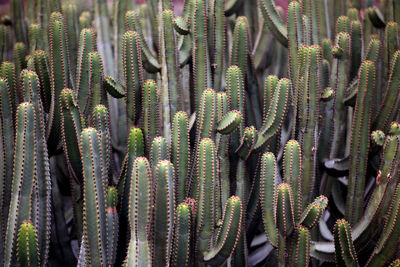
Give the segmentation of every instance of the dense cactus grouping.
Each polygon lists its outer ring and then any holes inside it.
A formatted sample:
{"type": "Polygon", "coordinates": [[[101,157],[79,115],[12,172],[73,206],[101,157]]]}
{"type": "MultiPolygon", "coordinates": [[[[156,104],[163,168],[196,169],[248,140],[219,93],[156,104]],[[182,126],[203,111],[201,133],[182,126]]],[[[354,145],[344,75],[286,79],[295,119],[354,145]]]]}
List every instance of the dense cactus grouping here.
{"type": "Polygon", "coordinates": [[[0,18],[0,264],[5,267],[18,266],[128,266],[335,266],[400,266],[400,35],[400,0],[297,0],[278,7],[274,0],[184,0],[182,11],[174,10],[175,0],[149,0],[139,5],[133,0],[94,0],[89,2],[69,0],[10,0],[10,12],[0,18]]]}

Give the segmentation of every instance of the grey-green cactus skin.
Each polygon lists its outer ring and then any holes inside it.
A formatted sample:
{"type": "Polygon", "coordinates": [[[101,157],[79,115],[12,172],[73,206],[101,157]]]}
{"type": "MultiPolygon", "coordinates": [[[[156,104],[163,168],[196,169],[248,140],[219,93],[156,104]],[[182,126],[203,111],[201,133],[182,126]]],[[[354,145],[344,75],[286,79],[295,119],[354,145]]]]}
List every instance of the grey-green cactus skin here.
{"type": "Polygon", "coordinates": [[[398,218],[400,169],[400,0],[285,1],[264,0],[184,0],[181,6],[170,0],[150,0],[140,4],[127,0],[106,1],[12,0],[0,17],[0,266],[212,266],[323,266],[335,263],[340,266],[398,266],[400,254],[396,252],[400,242],[398,218]]]}
{"type": "Polygon", "coordinates": [[[16,263],[16,241],[18,229],[21,223],[29,218],[33,208],[31,200],[34,182],[35,162],[35,114],[34,106],[30,103],[24,102],[18,108],[16,121],[17,127],[15,143],[14,161],[12,191],[9,210],[6,234],[4,241],[4,266],[14,266],[16,263]]]}

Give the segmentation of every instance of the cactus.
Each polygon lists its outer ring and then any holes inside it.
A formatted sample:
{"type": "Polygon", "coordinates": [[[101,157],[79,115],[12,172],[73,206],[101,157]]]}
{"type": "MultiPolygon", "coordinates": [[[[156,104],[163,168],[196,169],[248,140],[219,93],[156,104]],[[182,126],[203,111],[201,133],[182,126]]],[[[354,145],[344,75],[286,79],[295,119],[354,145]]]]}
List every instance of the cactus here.
{"type": "Polygon", "coordinates": [[[68,50],[64,25],[61,13],[53,12],[50,18],[50,39],[49,37],[50,55],[51,89],[55,100],[52,100],[50,111],[49,127],[47,131],[48,141],[51,145],[52,151],[58,144],[58,138],[60,131],[60,107],[57,102],[60,97],[62,89],[68,88],[70,83],[69,78],[69,67],[68,50]]]}
{"type": "Polygon", "coordinates": [[[60,96],[61,118],[61,122],[63,145],[64,150],[66,153],[66,157],[69,164],[72,169],[71,171],[72,175],[77,181],[82,182],[82,163],[80,157],[81,155],[79,149],[80,136],[84,126],[82,124],[82,116],[79,109],[74,91],[70,89],[63,89],[60,96]]]}
{"type": "Polygon", "coordinates": [[[196,200],[198,204],[196,223],[196,234],[198,237],[196,246],[200,257],[203,257],[205,252],[207,251],[210,246],[210,239],[214,232],[215,221],[215,185],[217,177],[217,171],[216,152],[214,142],[208,138],[204,138],[199,144],[196,179],[195,187],[192,187],[192,190],[195,190],[196,200]]]}
{"type": "Polygon", "coordinates": [[[86,263],[98,266],[105,266],[107,262],[107,228],[105,198],[105,188],[102,171],[101,154],[102,153],[99,139],[97,131],[93,128],[87,128],[82,130],[79,145],[82,159],[83,173],[83,194],[84,198],[83,211],[83,233],[85,242],[84,245],[87,252],[87,257],[85,260],[86,263]]]}
{"type": "Polygon", "coordinates": [[[261,192],[261,196],[260,196],[263,215],[263,223],[266,235],[268,239],[272,245],[277,246],[278,240],[277,234],[277,230],[275,226],[275,219],[274,217],[275,213],[274,209],[275,203],[274,195],[277,184],[276,174],[277,176],[277,169],[275,156],[271,153],[266,153],[262,155],[261,164],[261,171],[260,175],[261,181],[260,180],[261,192]]]}
{"type": "Polygon", "coordinates": [[[151,265],[150,250],[150,245],[148,241],[148,236],[150,231],[149,227],[150,223],[151,205],[152,193],[151,195],[152,181],[152,176],[149,161],[145,158],[139,157],[135,159],[131,178],[132,182],[130,189],[129,200],[129,220],[131,236],[131,240],[135,240],[137,252],[137,257],[136,261],[138,266],[147,266],[151,265]]]}
{"type": "Polygon", "coordinates": [[[9,85],[10,95],[10,100],[12,104],[12,111],[16,112],[21,96],[19,91],[15,65],[14,63],[6,61],[3,61],[1,65],[0,72],[2,77],[7,79],[8,87],[9,85]]]}
{"type": "Polygon", "coordinates": [[[45,51],[41,50],[38,50],[33,53],[34,70],[37,74],[39,78],[40,82],[40,97],[41,95],[44,111],[48,113],[50,111],[51,103],[54,91],[52,91],[51,86],[50,78],[51,76],[49,70],[48,56],[47,55],[45,51]]]}
{"type": "Polygon", "coordinates": [[[198,115],[199,116],[197,128],[197,134],[199,139],[206,138],[214,138],[216,125],[216,120],[215,122],[216,114],[216,94],[214,90],[210,89],[206,89],[203,93],[199,104],[198,115]]]}
{"type": "Polygon", "coordinates": [[[127,113],[128,125],[132,126],[135,125],[140,109],[141,94],[141,90],[143,79],[143,73],[141,61],[141,44],[139,36],[136,32],[128,31],[123,36],[123,66],[124,70],[125,86],[127,94],[126,97],[127,113]]]}
{"type": "Polygon", "coordinates": [[[195,98],[195,106],[197,109],[201,106],[200,101],[201,98],[205,89],[210,87],[209,74],[209,66],[208,68],[209,60],[208,51],[206,47],[207,41],[206,9],[204,0],[194,0],[192,4],[192,14],[191,21],[192,43],[192,55],[194,68],[193,73],[194,78],[195,98]]]}
{"type": "Polygon", "coordinates": [[[155,137],[159,135],[160,124],[159,103],[159,94],[156,83],[152,80],[147,80],[143,86],[143,91],[142,95],[143,95],[142,107],[143,109],[142,113],[143,119],[143,132],[146,137],[146,143],[147,147],[150,147],[152,142],[155,137]]]}
{"type": "Polygon", "coordinates": [[[19,229],[18,238],[18,263],[22,266],[39,266],[40,259],[39,258],[39,254],[37,240],[37,235],[33,225],[31,221],[27,220],[23,221],[19,229]]]}
{"type": "Polygon", "coordinates": [[[118,213],[116,208],[117,206],[117,199],[118,201],[117,191],[115,187],[109,187],[107,194],[107,203],[106,207],[107,219],[107,259],[108,265],[114,265],[115,263],[117,246],[119,225],[118,224],[118,213]]]}
{"type": "Polygon", "coordinates": [[[334,228],[335,248],[336,262],[338,265],[355,266],[359,266],[357,257],[352,239],[350,225],[346,220],[343,219],[336,221],[334,228]]]}
{"type": "Polygon", "coordinates": [[[242,204],[240,198],[235,196],[231,196],[228,200],[225,208],[222,225],[217,235],[217,242],[215,246],[208,252],[204,256],[204,261],[211,265],[215,266],[219,266],[225,263],[227,259],[233,252],[237,244],[241,231],[240,227],[242,219],[242,204]]]}
{"type": "Polygon", "coordinates": [[[190,163],[190,149],[189,130],[189,126],[188,115],[184,112],[177,112],[174,116],[172,131],[171,146],[171,161],[174,166],[176,175],[175,181],[176,189],[176,195],[177,203],[181,203],[185,198],[187,190],[187,181],[186,181],[190,163]]]}
{"type": "Polygon", "coordinates": [[[355,179],[360,176],[364,177],[367,165],[366,151],[368,151],[369,143],[369,137],[371,109],[371,103],[374,90],[375,70],[374,63],[370,61],[364,61],[361,66],[359,77],[358,88],[357,101],[354,114],[352,129],[352,140],[358,140],[351,143],[351,152],[349,174],[349,189],[347,197],[346,215],[350,223],[356,222],[360,218],[362,211],[364,186],[364,179],[355,179]]]}
{"type": "Polygon", "coordinates": [[[20,104],[17,111],[16,124],[17,128],[14,149],[14,162],[12,184],[11,193],[12,191],[9,207],[8,219],[4,244],[4,266],[12,266],[16,264],[16,247],[17,231],[23,221],[28,220],[33,208],[31,202],[33,183],[34,185],[35,161],[35,113],[34,106],[29,103],[25,102],[20,104]]]}
{"type": "Polygon", "coordinates": [[[98,105],[94,107],[92,112],[90,125],[96,129],[98,133],[101,144],[102,156],[103,175],[104,185],[113,184],[112,177],[111,169],[112,163],[111,159],[112,149],[111,142],[110,123],[110,119],[108,109],[102,105],[98,105]]]}
{"type": "MultiPolygon", "coordinates": [[[[1,166],[2,167],[1,172],[3,178],[1,180],[1,190],[2,188],[1,204],[2,214],[3,218],[8,218],[8,209],[10,202],[11,196],[13,169],[12,170],[13,162],[14,158],[12,153],[7,153],[7,151],[14,151],[14,129],[11,127],[6,127],[6,125],[10,125],[14,124],[13,113],[12,101],[10,89],[6,78],[0,78],[0,97],[1,103],[0,107],[1,121],[1,141],[2,149],[1,153],[2,157],[1,166]]],[[[3,228],[6,221],[2,222],[3,228]]]]}
{"type": "Polygon", "coordinates": [[[154,226],[152,230],[153,236],[153,244],[151,249],[153,254],[153,264],[159,266],[166,266],[172,253],[173,227],[173,222],[175,210],[175,200],[174,177],[174,169],[172,163],[166,160],[163,160],[158,162],[155,172],[155,185],[154,200],[153,204],[154,208],[154,226]]]}
{"type": "Polygon", "coordinates": [[[89,69],[89,61],[88,54],[96,49],[96,41],[94,29],[88,28],[84,28],[80,33],[79,46],[77,60],[76,81],[76,85],[80,108],[83,111],[90,110],[86,106],[88,102],[89,94],[89,77],[88,73],[89,69]]]}
{"type": "Polygon", "coordinates": [[[37,230],[38,247],[43,263],[47,263],[50,241],[50,227],[51,221],[49,217],[51,210],[50,202],[51,196],[51,180],[49,168],[50,168],[47,146],[46,145],[44,119],[44,112],[40,97],[39,80],[38,75],[34,72],[23,70],[21,76],[25,93],[25,100],[29,101],[33,104],[35,111],[35,121],[36,125],[35,140],[36,149],[35,151],[36,161],[34,182],[37,190],[35,194],[33,194],[33,201],[35,209],[31,219],[37,230]]]}
{"type": "Polygon", "coordinates": [[[296,230],[296,241],[293,246],[294,246],[293,251],[293,257],[292,255],[293,263],[292,261],[293,266],[308,266],[310,261],[310,252],[311,234],[307,227],[299,226],[296,230]]]}
{"type": "Polygon", "coordinates": [[[109,4],[106,0],[84,1],[11,1],[0,17],[0,266],[245,266],[323,266],[335,261],[337,266],[397,266],[399,235],[398,217],[400,141],[400,68],[399,0],[363,1],[185,0],[182,13],[172,0],[150,0],[143,4],[122,0],[109,4]]]}
{"type": "Polygon", "coordinates": [[[178,205],[176,213],[176,221],[174,238],[173,251],[173,255],[171,259],[171,266],[187,266],[189,259],[190,238],[191,234],[191,229],[192,213],[190,205],[185,203],[182,203],[178,205]]]}

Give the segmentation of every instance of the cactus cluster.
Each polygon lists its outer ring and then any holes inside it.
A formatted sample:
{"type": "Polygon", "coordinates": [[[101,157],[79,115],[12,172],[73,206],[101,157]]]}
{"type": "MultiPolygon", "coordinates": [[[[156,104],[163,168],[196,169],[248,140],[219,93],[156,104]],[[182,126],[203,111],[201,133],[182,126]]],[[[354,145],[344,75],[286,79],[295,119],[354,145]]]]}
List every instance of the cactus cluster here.
{"type": "Polygon", "coordinates": [[[344,0],[340,1],[296,0],[279,7],[273,0],[183,0],[183,11],[173,8],[180,1],[150,0],[138,5],[134,0],[92,0],[93,4],[71,0],[10,0],[10,13],[0,18],[0,266],[18,266],[321,266],[400,266],[400,126],[400,0],[344,0]]]}

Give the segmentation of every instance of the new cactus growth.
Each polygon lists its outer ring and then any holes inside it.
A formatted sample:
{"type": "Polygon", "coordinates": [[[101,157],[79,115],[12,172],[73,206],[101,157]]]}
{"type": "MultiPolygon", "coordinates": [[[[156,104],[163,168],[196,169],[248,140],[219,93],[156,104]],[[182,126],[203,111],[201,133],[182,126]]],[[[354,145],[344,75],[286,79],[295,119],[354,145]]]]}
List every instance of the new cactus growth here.
{"type": "Polygon", "coordinates": [[[127,1],[10,0],[10,9],[1,9],[0,28],[0,266],[117,266],[283,266],[399,266],[400,223],[398,219],[400,207],[400,1],[394,0],[298,1],[244,0],[127,1]]]}
{"type": "Polygon", "coordinates": [[[39,266],[39,255],[36,232],[33,225],[31,221],[27,220],[21,223],[19,230],[18,237],[18,263],[22,266],[39,266]]]}

